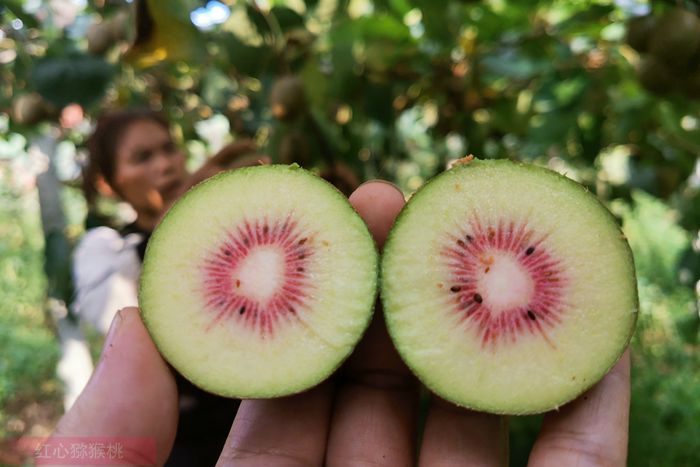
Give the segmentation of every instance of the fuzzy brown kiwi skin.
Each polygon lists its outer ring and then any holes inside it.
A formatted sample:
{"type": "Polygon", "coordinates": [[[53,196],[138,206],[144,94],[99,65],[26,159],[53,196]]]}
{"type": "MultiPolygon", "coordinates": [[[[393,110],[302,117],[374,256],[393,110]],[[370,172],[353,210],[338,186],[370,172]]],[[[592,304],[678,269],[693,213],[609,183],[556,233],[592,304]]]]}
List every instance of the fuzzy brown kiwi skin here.
{"type": "MultiPolygon", "coordinates": [[[[593,200],[603,210],[610,221],[617,226],[620,234],[619,239],[623,243],[631,273],[636,279],[636,271],[632,252],[624,234],[620,228],[618,221],[605,205],[584,186],[557,172],[534,165],[505,159],[489,160],[471,159],[467,158],[465,162],[459,163],[432,178],[418,190],[413,197],[437,180],[463,170],[471,170],[475,167],[486,165],[497,166],[513,165],[528,170],[553,177],[585,193],[588,198],[593,200]]],[[[603,378],[621,359],[633,336],[639,313],[639,299],[637,281],[634,280],[634,302],[633,317],[628,333],[628,337],[618,352],[618,356],[601,374],[600,379],[592,381],[568,399],[562,401],[559,405],[521,412],[503,411],[488,407],[470,406],[442,394],[429,384],[421,381],[429,390],[457,406],[472,410],[491,413],[497,415],[533,415],[555,410],[579,397],[603,378]]],[[[384,251],[388,251],[395,240],[395,228],[412,208],[409,201],[404,206],[395,220],[385,242],[384,251]]],[[[394,341],[395,347],[410,370],[420,379],[418,373],[407,358],[401,353],[401,346],[394,341]]],[[[380,290],[385,290],[384,262],[387,255],[382,255],[382,260],[380,266],[380,290]]],[[[384,294],[379,293],[384,310],[388,309],[388,304],[384,294]]],[[[390,321],[385,319],[386,325],[393,342],[393,335],[390,321]]]]}
{"type": "MultiPolygon", "coordinates": [[[[378,248],[375,240],[363,219],[364,232],[371,240],[374,247],[372,261],[374,266],[373,291],[369,300],[370,311],[359,335],[364,336],[374,316],[379,288],[379,273],[380,269],[378,248]]],[[[301,393],[310,389],[311,387],[299,388],[281,393],[271,393],[243,395],[232,392],[213,390],[200,382],[192,379],[178,371],[180,375],[197,387],[208,392],[224,397],[240,399],[252,399],[284,397],[301,393]]],[[[347,197],[334,186],[325,180],[300,167],[297,163],[288,165],[276,164],[261,166],[242,167],[234,170],[240,172],[256,171],[263,167],[267,170],[300,170],[317,179],[332,189],[332,193],[343,200],[358,217],[358,212],[348,201],[347,197]]],[[[339,360],[337,364],[319,377],[319,384],[331,377],[353,353],[354,349],[363,337],[360,337],[354,348],[339,360]]],[[[192,190],[201,185],[213,183],[220,178],[226,177],[233,169],[219,173],[191,187],[179,200],[185,199],[192,190]]],[[[151,339],[160,353],[156,337],[152,329],[152,325],[149,321],[149,313],[140,307],[142,320],[151,339]]],[[[147,259],[154,239],[158,239],[158,225],[154,230],[145,251],[141,278],[143,278],[147,259]]],[[[159,225],[175,212],[177,212],[180,203],[176,202],[160,220],[159,225]]],[[[138,290],[139,304],[143,303],[144,291],[144,280],[140,279],[138,290]]],[[[174,365],[161,352],[161,355],[171,367],[175,369],[174,365]]]]}

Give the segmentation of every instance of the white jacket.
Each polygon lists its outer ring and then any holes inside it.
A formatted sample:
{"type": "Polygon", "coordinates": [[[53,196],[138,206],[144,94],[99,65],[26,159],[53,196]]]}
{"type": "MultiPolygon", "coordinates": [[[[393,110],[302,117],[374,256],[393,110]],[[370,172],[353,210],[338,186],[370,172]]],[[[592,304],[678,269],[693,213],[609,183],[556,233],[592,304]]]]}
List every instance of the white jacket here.
{"type": "Polygon", "coordinates": [[[75,294],[72,309],[80,319],[89,322],[101,333],[106,334],[117,311],[128,306],[138,306],[137,294],[141,263],[136,248],[142,240],[142,234],[132,233],[123,236],[117,231],[108,227],[99,227],[90,230],[84,235],[74,251],[73,264],[73,275],[75,294]]]}

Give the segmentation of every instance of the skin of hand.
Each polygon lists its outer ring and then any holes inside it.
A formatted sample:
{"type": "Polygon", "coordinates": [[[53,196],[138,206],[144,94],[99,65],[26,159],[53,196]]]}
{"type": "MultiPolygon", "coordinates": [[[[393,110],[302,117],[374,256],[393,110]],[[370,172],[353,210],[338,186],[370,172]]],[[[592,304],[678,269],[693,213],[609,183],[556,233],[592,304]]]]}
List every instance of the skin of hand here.
{"type": "MultiPolygon", "coordinates": [[[[373,321],[353,354],[333,378],[304,393],[277,399],[243,401],[217,465],[222,466],[326,465],[427,466],[503,465],[502,426],[500,417],[459,408],[435,397],[431,399],[420,449],[416,449],[416,431],[419,385],[392,347],[379,308],[373,321]]],[[[70,411],[61,419],[53,436],[150,436],[156,439],[158,465],[163,465],[173,444],[177,419],[177,395],[173,377],[148,335],[136,308],[119,311],[108,336],[101,359],[89,383],[70,411]]],[[[626,353],[604,379],[576,400],[545,416],[541,431],[530,455],[529,466],[622,466],[626,465],[630,387],[630,352],[626,353]]],[[[366,222],[380,249],[396,216],[404,204],[403,194],[387,182],[368,182],[358,188],[349,199],[366,222]]],[[[146,454],[130,451],[130,459],[136,466],[146,454]]]]}
{"type": "Polygon", "coordinates": [[[268,164],[272,162],[268,156],[257,153],[257,146],[253,140],[242,140],[227,145],[213,156],[207,160],[203,166],[189,177],[186,184],[186,189],[212,176],[221,171],[262,164],[268,164]]]}
{"type": "Polygon", "coordinates": [[[256,144],[251,140],[244,140],[232,143],[226,146],[209,159],[196,171],[188,176],[181,185],[180,189],[172,199],[166,200],[162,203],[161,213],[164,214],[171,205],[190,188],[199,183],[223,171],[236,169],[248,166],[253,166],[272,163],[270,157],[266,155],[258,154],[256,144]]]}

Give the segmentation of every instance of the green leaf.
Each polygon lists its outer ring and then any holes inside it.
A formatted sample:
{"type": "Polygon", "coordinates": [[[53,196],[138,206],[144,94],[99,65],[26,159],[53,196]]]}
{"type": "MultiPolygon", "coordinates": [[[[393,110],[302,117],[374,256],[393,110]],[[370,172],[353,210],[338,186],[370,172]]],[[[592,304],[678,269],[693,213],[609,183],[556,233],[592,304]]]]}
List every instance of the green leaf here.
{"type": "Polygon", "coordinates": [[[514,48],[503,48],[489,53],[480,60],[486,72],[500,78],[504,77],[514,79],[523,80],[532,78],[541,74],[549,69],[549,65],[545,59],[534,59],[522,55],[518,49],[514,48]]]}
{"type": "Polygon", "coordinates": [[[12,15],[19,19],[23,22],[25,28],[34,28],[38,26],[38,23],[35,17],[31,15],[26,13],[23,6],[24,1],[12,0],[4,0],[3,4],[0,8],[0,17],[6,14],[3,10],[4,8],[8,10],[12,15]]]}
{"type": "Polygon", "coordinates": [[[229,57],[230,63],[239,73],[250,76],[257,76],[265,71],[274,55],[272,48],[266,44],[255,46],[246,44],[232,34],[228,34],[222,38],[222,43],[226,50],[229,57]]]}
{"type": "Polygon", "coordinates": [[[556,84],[553,89],[553,93],[560,107],[564,107],[569,105],[582,98],[587,87],[588,82],[585,76],[577,76],[572,79],[562,81],[556,84]]]}
{"type": "Polygon", "coordinates": [[[558,13],[564,18],[560,21],[555,21],[554,26],[560,34],[583,34],[595,37],[599,35],[604,26],[609,24],[609,17],[614,8],[613,5],[607,4],[608,5],[595,4],[591,5],[579,3],[579,5],[575,5],[573,3],[562,3],[558,9],[558,13]],[[581,11],[574,11],[578,8],[581,11]]]}
{"type": "Polygon", "coordinates": [[[367,41],[376,40],[390,40],[398,42],[406,41],[411,42],[413,41],[408,28],[404,23],[392,16],[384,14],[379,15],[364,17],[355,22],[355,27],[359,28],[362,38],[367,41]]]}
{"type": "Polygon", "coordinates": [[[231,96],[235,93],[236,87],[234,82],[220,70],[216,68],[211,68],[204,73],[201,86],[202,88],[201,94],[202,98],[208,105],[219,108],[223,107],[231,96]]]}
{"type": "Polygon", "coordinates": [[[207,55],[202,53],[204,46],[203,37],[199,30],[192,23],[189,15],[196,5],[193,0],[176,0],[172,2],[165,2],[157,0],[141,0],[136,5],[136,36],[131,47],[123,57],[127,63],[131,63],[138,68],[149,68],[164,61],[173,62],[183,62],[190,65],[202,61],[207,55]]]}
{"type": "Polygon", "coordinates": [[[677,214],[659,199],[640,191],[633,191],[632,196],[633,206],[622,210],[623,229],[633,250],[638,276],[649,282],[669,290],[679,285],[678,275],[678,266],[683,254],[689,243],[689,235],[683,228],[678,225],[677,214]]]}
{"type": "Polygon", "coordinates": [[[451,30],[450,18],[448,15],[449,4],[447,5],[443,2],[437,2],[433,0],[413,0],[412,3],[420,9],[422,13],[422,23],[425,29],[425,35],[429,38],[443,45],[448,45],[453,44],[455,31],[451,30]]]}
{"type": "Polygon", "coordinates": [[[156,0],[146,0],[151,13],[158,23],[158,18],[166,16],[177,20],[183,23],[189,23],[191,26],[190,14],[193,10],[201,6],[201,0],[170,0],[166,1],[156,0]]]}
{"type": "Polygon", "coordinates": [[[274,17],[283,32],[291,29],[300,28],[304,28],[305,26],[304,18],[294,10],[290,8],[282,6],[275,6],[270,11],[270,15],[274,17]]]}
{"type": "Polygon", "coordinates": [[[246,13],[249,19],[255,28],[258,34],[263,37],[269,37],[273,35],[270,25],[264,13],[255,5],[251,3],[245,3],[245,9],[246,13]]]}
{"type": "Polygon", "coordinates": [[[391,86],[386,84],[381,84],[367,83],[365,91],[365,110],[368,117],[380,123],[385,127],[389,127],[394,117],[394,113],[392,105],[393,99],[393,95],[391,86]]]}
{"type": "Polygon", "coordinates": [[[31,72],[31,84],[46,100],[59,107],[72,103],[77,103],[87,107],[100,100],[116,71],[115,67],[100,58],[86,55],[74,55],[60,58],[46,58],[39,61],[31,72]]]}

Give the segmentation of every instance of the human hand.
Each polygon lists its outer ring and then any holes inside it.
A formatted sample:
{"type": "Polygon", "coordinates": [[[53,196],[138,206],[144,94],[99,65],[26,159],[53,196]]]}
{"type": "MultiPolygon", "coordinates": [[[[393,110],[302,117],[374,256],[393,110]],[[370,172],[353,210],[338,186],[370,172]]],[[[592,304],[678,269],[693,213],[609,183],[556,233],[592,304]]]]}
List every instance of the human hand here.
{"type": "Polygon", "coordinates": [[[228,144],[213,156],[208,159],[199,169],[184,179],[173,196],[167,199],[163,199],[159,194],[154,192],[154,204],[160,213],[153,225],[154,228],[157,223],[167,212],[172,205],[186,192],[195,185],[223,171],[237,169],[243,167],[271,163],[271,157],[257,153],[257,146],[254,141],[246,139],[228,144]]]}
{"type": "MultiPolygon", "coordinates": [[[[501,417],[461,409],[434,397],[429,405],[424,433],[419,448],[416,438],[419,386],[392,346],[379,309],[365,336],[339,373],[324,383],[302,394],[276,399],[243,401],[219,460],[220,466],[329,465],[440,465],[505,465],[501,417]]],[[[137,309],[123,309],[115,318],[99,364],[88,385],[73,407],[61,420],[53,436],[150,436],[156,439],[158,465],[164,463],[173,444],[177,419],[177,394],[173,377],[145,330],[137,309]]],[[[535,466],[590,465],[623,466],[626,460],[628,428],[630,361],[626,352],[622,359],[602,381],[575,401],[545,416],[541,432],[532,450],[529,463],[535,466]]],[[[349,199],[363,218],[381,248],[395,217],[404,203],[402,194],[390,184],[372,181],[357,189],[349,199]]],[[[136,452],[127,453],[136,465],[147,454],[136,452]]]]}
{"type": "Polygon", "coordinates": [[[248,166],[253,166],[262,163],[270,163],[271,161],[268,156],[256,153],[258,147],[253,140],[246,139],[228,144],[205,162],[202,167],[190,176],[186,188],[190,187],[224,170],[228,170],[248,166]]]}

